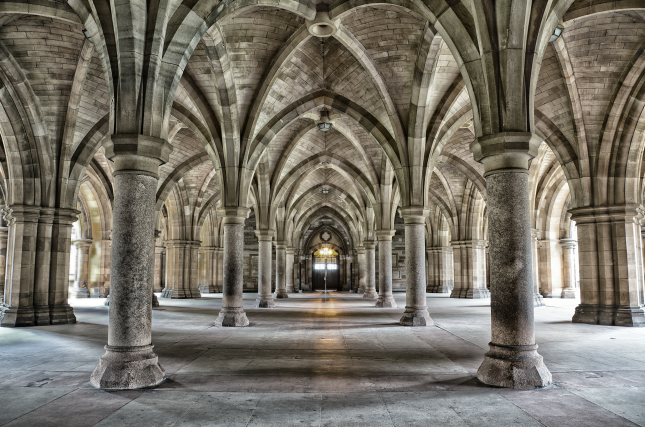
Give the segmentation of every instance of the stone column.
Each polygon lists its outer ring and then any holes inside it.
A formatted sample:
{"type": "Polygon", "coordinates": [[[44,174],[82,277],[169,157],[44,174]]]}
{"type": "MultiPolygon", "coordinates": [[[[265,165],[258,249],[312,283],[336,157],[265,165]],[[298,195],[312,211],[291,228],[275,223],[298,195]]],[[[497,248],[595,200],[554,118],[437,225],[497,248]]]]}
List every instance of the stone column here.
{"type": "Polygon", "coordinates": [[[286,284],[286,293],[293,293],[297,291],[294,288],[294,249],[290,247],[287,247],[286,252],[286,266],[285,270],[286,278],[285,276],[286,284]]]}
{"type": "Polygon", "coordinates": [[[29,326],[34,326],[35,322],[34,318],[33,295],[34,291],[36,246],[39,212],[39,207],[18,205],[4,207],[3,214],[9,227],[7,253],[7,264],[5,283],[4,302],[0,308],[0,326],[6,327],[29,326]]]}
{"type": "Polygon", "coordinates": [[[198,290],[202,293],[214,293],[218,291],[216,291],[214,279],[215,279],[215,274],[216,248],[211,246],[201,247],[202,259],[202,279],[203,281],[198,290]]]}
{"type": "Polygon", "coordinates": [[[5,277],[6,271],[6,261],[8,233],[8,228],[2,219],[0,221],[0,303],[2,303],[4,296],[5,277]]]}
{"type": "Polygon", "coordinates": [[[542,387],[551,383],[551,374],[543,362],[542,356],[537,353],[534,331],[534,293],[532,265],[528,178],[528,161],[536,155],[541,139],[530,133],[514,132],[480,137],[470,146],[476,160],[484,164],[488,198],[487,202],[490,245],[491,297],[491,341],[483,362],[478,371],[478,378],[486,384],[520,389],[542,387]]]}
{"type": "Polygon", "coordinates": [[[71,296],[77,298],[90,298],[89,287],[89,256],[92,243],[92,240],[86,239],[83,239],[73,242],[77,249],[77,269],[75,286],[71,296]]]}
{"type": "Polygon", "coordinates": [[[454,288],[454,264],[453,260],[454,256],[453,251],[451,247],[440,247],[439,250],[438,256],[440,260],[440,282],[438,290],[438,293],[450,293],[454,288]]]}
{"type": "Polygon", "coordinates": [[[576,223],[578,234],[578,242],[581,304],[577,308],[572,320],[577,323],[584,323],[621,326],[645,326],[643,262],[640,223],[642,218],[640,205],[628,204],[614,206],[577,208],[571,210],[572,218],[576,223]]]}
{"type": "Polygon", "coordinates": [[[223,287],[222,308],[216,321],[215,326],[240,327],[250,324],[243,308],[243,289],[244,223],[249,211],[249,208],[222,208],[218,210],[218,215],[222,220],[224,230],[222,239],[223,247],[222,272],[223,287]]]}
{"type": "Polygon", "coordinates": [[[531,229],[531,243],[532,265],[532,269],[534,292],[534,307],[540,307],[544,306],[543,297],[540,292],[539,262],[539,231],[535,229],[531,229]]]}
{"type": "Polygon", "coordinates": [[[375,232],[378,239],[379,250],[379,295],[376,303],[376,307],[389,307],[393,308],[397,306],[392,293],[392,238],[395,233],[395,230],[379,230],[375,232]]]}
{"type": "Polygon", "coordinates": [[[489,298],[490,294],[486,286],[486,276],[485,241],[475,240],[467,240],[465,241],[455,241],[451,242],[454,256],[454,274],[455,280],[454,287],[451,293],[451,298],[467,298],[472,299],[489,298]]]}
{"type": "Polygon", "coordinates": [[[287,257],[286,253],[287,249],[286,242],[277,242],[276,246],[276,287],[275,298],[288,298],[287,289],[287,275],[288,273],[286,257],[287,257]]]}
{"type": "Polygon", "coordinates": [[[216,256],[217,258],[217,266],[216,279],[215,281],[217,292],[223,292],[223,248],[219,247],[221,248],[217,248],[216,256]]]}
{"type": "Polygon", "coordinates": [[[153,289],[154,292],[162,292],[163,288],[164,288],[163,283],[164,282],[163,278],[165,270],[164,262],[165,258],[164,256],[165,248],[162,246],[155,246],[155,273],[153,289]]]}
{"type": "Polygon", "coordinates": [[[66,324],[75,323],[76,319],[73,308],[68,304],[70,259],[72,224],[77,220],[78,210],[64,209],[56,209],[52,226],[51,245],[51,255],[49,279],[49,319],[51,324],[66,324]]]}
{"type": "Polygon", "coordinates": [[[358,288],[357,293],[364,294],[366,287],[367,278],[366,277],[367,270],[366,265],[366,254],[365,247],[360,246],[356,248],[358,268],[358,288]]]}
{"type": "Polygon", "coordinates": [[[96,387],[110,389],[131,389],[155,386],[163,380],[165,374],[151,345],[152,290],[154,278],[155,208],[159,165],[169,160],[172,147],[167,141],[149,136],[130,134],[114,134],[104,142],[107,157],[114,161],[114,189],[111,279],[109,314],[108,345],[91,377],[91,383],[96,387]]]}
{"type": "Polygon", "coordinates": [[[201,296],[198,286],[198,262],[199,250],[201,242],[197,241],[177,240],[166,240],[166,250],[168,254],[168,270],[166,287],[163,290],[161,297],[164,298],[181,299],[200,298],[201,296]]]}
{"type": "Polygon", "coordinates": [[[271,308],[276,306],[272,295],[271,283],[272,263],[272,242],[274,231],[272,230],[261,230],[255,232],[259,242],[258,255],[258,297],[256,300],[256,307],[261,308],[271,308]]]}
{"type": "Polygon", "coordinates": [[[563,286],[561,298],[576,298],[576,285],[575,262],[575,249],[578,242],[574,239],[561,239],[560,241],[563,251],[563,286]]]}
{"type": "Polygon", "coordinates": [[[434,324],[428,312],[426,303],[425,252],[425,220],[428,214],[426,210],[422,207],[409,207],[400,209],[403,217],[405,226],[406,283],[406,305],[404,314],[400,321],[401,325],[408,326],[429,326],[434,324]]]}
{"type": "MultiPolygon", "coordinates": [[[[49,287],[51,263],[51,241],[54,213],[55,209],[45,208],[40,210],[40,215],[38,219],[35,265],[35,277],[33,298],[34,316],[35,326],[46,325],[50,324],[49,296],[49,287]]],[[[89,282],[86,278],[86,284],[89,298],[89,282]]]]}
{"type": "Polygon", "coordinates": [[[365,253],[365,258],[366,278],[364,291],[363,298],[372,299],[376,299],[378,296],[376,292],[376,278],[375,251],[376,243],[371,241],[364,241],[365,253]]]}

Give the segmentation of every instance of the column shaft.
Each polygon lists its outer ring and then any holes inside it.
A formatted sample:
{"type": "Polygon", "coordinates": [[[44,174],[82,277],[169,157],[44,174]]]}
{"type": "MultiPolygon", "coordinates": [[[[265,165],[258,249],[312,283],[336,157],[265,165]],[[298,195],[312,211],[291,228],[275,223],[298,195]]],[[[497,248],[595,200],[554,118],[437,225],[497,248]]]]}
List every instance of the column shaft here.
{"type": "Polygon", "coordinates": [[[395,233],[395,230],[382,230],[376,232],[378,240],[379,262],[379,295],[376,303],[376,307],[398,307],[393,297],[392,290],[392,237],[395,233]]]}
{"type": "Polygon", "coordinates": [[[288,298],[287,290],[286,277],[287,273],[286,264],[286,245],[282,244],[276,244],[276,292],[275,294],[276,298],[288,298]]]}
{"type": "Polygon", "coordinates": [[[271,308],[276,306],[271,292],[272,260],[272,247],[273,231],[264,230],[255,232],[259,239],[258,270],[258,297],[256,301],[256,307],[263,308],[271,308]]]}
{"type": "Polygon", "coordinates": [[[286,292],[291,293],[297,292],[294,288],[294,248],[287,248],[286,251],[286,272],[285,270],[286,278],[285,276],[286,283],[285,288],[286,286],[286,292]]]}
{"type": "Polygon", "coordinates": [[[576,240],[572,239],[562,239],[560,241],[563,251],[563,287],[561,297],[564,298],[576,298],[576,285],[575,262],[575,248],[577,244],[576,240]]]}
{"type": "Polygon", "coordinates": [[[366,287],[367,278],[366,255],[364,247],[359,247],[355,250],[357,251],[358,272],[358,289],[357,293],[364,294],[366,287]]]}
{"type": "Polygon", "coordinates": [[[131,173],[115,173],[112,246],[112,271],[110,296],[108,342],[105,355],[101,357],[99,364],[92,374],[91,383],[97,387],[109,389],[131,389],[157,385],[163,380],[165,373],[161,366],[151,344],[152,290],[154,275],[154,250],[155,210],[157,178],[147,175],[131,173]]]}
{"type": "Polygon", "coordinates": [[[364,291],[363,298],[372,299],[378,298],[378,294],[376,292],[376,280],[375,249],[376,245],[375,242],[369,242],[364,242],[365,252],[366,278],[365,287],[364,291]]]}
{"type": "Polygon", "coordinates": [[[539,235],[539,231],[532,229],[531,232],[531,242],[532,264],[533,283],[534,289],[534,306],[539,307],[544,306],[543,297],[540,293],[540,286],[539,263],[539,243],[538,239],[539,235]]]}
{"type": "Polygon", "coordinates": [[[222,208],[217,215],[222,218],[224,230],[223,235],[223,248],[222,271],[223,289],[222,308],[216,321],[215,326],[247,326],[249,322],[243,307],[243,263],[244,241],[244,222],[249,208],[222,208]]]}
{"type": "Polygon", "coordinates": [[[401,209],[405,224],[406,283],[406,306],[404,314],[400,321],[403,326],[429,326],[434,324],[428,312],[426,303],[425,252],[425,220],[427,213],[422,207],[410,207],[401,209]]]}

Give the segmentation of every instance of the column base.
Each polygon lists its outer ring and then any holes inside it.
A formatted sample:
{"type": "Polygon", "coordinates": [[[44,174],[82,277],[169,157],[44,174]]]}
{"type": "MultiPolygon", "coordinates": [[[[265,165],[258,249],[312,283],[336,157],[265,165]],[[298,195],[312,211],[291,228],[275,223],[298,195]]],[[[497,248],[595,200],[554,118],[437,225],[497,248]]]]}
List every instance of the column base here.
{"type": "Polygon", "coordinates": [[[394,308],[398,307],[392,295],[389,295],[382,297],[380,295],[375,305],[376,307],[383,308],[394,308]]]}
{"type": "Polygon", "coordinates": [[[110,302],[110,295],[107,296],[107,297],[104,305],[107,306],[109,306],[110,302]]]}
{"type": "Polygon", "coordinates": [[[48,305],[44,306],[34,306],[34,320],[35,326],[42,326],[50,324],[50,309],[48,305]]]}
{"type": "Polygon", "coordinates": [[[481,299],[490,298],[490,293],[491,292],[486,289],[467,289],[464,298],[471,299],[481,299]]]}
{"type": "Polygon", "coordinates": [[[363,294],[363,298],[368,299],[377,299],[378,297],[376,290],[365,290],[363,294]]]}
{"type": "Polygon", "coordinates": [[[74,288],[70,293],[70,297],[77,298],[90,298],[90,293],[88,289],[86,288],[74,288]]]}
{"type": "Polygon", "coordinates": [[[438,293],[445,294],[443,293],[450,294],[452,290],[449,286],[445,285],[432,285],[427,288],[427,293],[438,293]]]}
{"type": "Polygon", "coordinates": [[[256,300],[254,308],[273,308],[275,307],[275,303],[273,299],[273,297],[258,297],[256,300]]]}
{"type": "Polygon", "coordinates": [[[365,288],[363,287],[359,287],[356,292],[358,293],[362,293],[361,294],[365,292],[365,288]]]}
{"type": "Polygon", "coordinates": [[[63,324],[71,324],[76,323],[76,319],[73,308],[66,303],[65,304],[57,305],[50,308],[50,324],[54,325],[63,324]]]}
{"type": "Polygon", "coordinates": [[[12,327],[35,326],[34,312],[33,307],[21,308],[14,308],[4,305],[0,307],[0,327],[12,327]]]}
{"type": "Polygon", "coordinates": [[[287,287],[286,290],[287,293],[296,293],[299,292],[292,287],[287,287]]]}
{"type": "Polygon", "coordinates": [[[200,298],[201,296],[200,292],[197,288],[191,289],[164,288],[162,292],[161,298],[178,299],[185,299],[200,298]]]}
{"type": "Polygon", "coordinates": [[[562,290],[561,297],[562,298],[572,299],[577,297],[575,288],[565,288],[562,290]]]}
{"type": "Polygon", "coordinates": [[[245,312],[242,307],[236,308],[229,308],[223,307],[220,312],[218,317],[215,322],[214,326],[225,327],[243,327],[249,325],[249,321],[245,312]]]}
{"type": "Polygon", "coordinates": [[[552,383],[552,375],[544,364],[542,356],[537,353],[537,345],[527,346],[502,346],[489,343],[490,350],[486,353],[484,361],[478,370],[477,376],[480,381],[488,385],[500,387],[519,389],[532,389],[546,387],[552,383]]]}
{"type": "Polygon", "coordinates": [[[645,313],[642,306],[628,307],[600,307],[602,306],[580,304],[577,308],[571,322],[577,323],[596,324],[600,325],[615,326],[638,327],[645,327],[645,313]]]}
{"type": "Polygon", "coordinates": [[[159,363],[157,355],[153,351],[153,345],[143,346],[119,347],[105,346],[106,352],[100,359],[99,364],[92,374],[90,381],[95,388],[116,390],[131,389],[137,389],[156,386],[164,380],[165,372],[159,363]]]}
{"type": "Polygon", "coordinates": [[[541,307],[545,306],[542,295],[535,293],[534,296],[534,307],[541,307]]]}
{"type": "Polygon", "coordinates": [[[216,286],[212,285],[203,285],[198,288],[198,289],[201,294],[218,293],[220,292],[216,286]]]}
{"type": "Polygon", "coordinates": [[[285,298],[289,298],[288,294],[286,290],[277,290],[275,294],[275,298],[279,298],[281,299],[285,298]]]}
{"type": "Polygon", "coordinates": [[[404,314],[400,320],[400,324],[404,326],[430,326],[434,325],[434,322],[429,315],[428,311],[426,307],[421,308],[409,307],[406,306],[404,314]]]}
{"type": "Polygon", "coordinates": [[[159,301],[156,295],[153,292],[152,297],[152,307],[159,307],[160,305],[159,301]]]}

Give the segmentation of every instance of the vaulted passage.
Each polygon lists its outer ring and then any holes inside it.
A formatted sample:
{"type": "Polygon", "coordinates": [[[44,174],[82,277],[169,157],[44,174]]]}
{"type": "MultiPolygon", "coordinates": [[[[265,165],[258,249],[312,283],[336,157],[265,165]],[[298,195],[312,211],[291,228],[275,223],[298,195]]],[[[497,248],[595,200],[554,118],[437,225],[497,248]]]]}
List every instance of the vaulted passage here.
{"type": "MultiPolygon", "coordinates": [[[[588,0],[259,1],[169,0],[0,0],[0,333],[16,337],[0,353],[22,366],[37,366],[41,356],[22,352],[21,341],[40,334],[60,334],[103,342],[83,366],[89,386],[107,392],[159,388],[140,396],[158,407],[174,386],[192,363],[220,372],[230,362],[234,371],[223,391],[234,391],[244,359],[221,347],[199,347],[200,336],[239,339],[252,351],[263,342],[292,362],[276,358],[278,374],[266,383],[296,393],[311,373],[321,383],[364,387],[357,392],[386,392],[389,373],[410,377],[397,383],[395,392],[429,391],[414,378],[454,366],[470,391],[513,404],[538,421],[541,415],[518,403],[524,396],[511,390],[553,389],[597,404],[590,396],[577,395],[558,374],[580,370],[568,364],[577,347],[603,353],[602,378],[629,367],[637,378],[642,367],[610,357],[609,353],[640,361],[637,328],[645,326],[645,161],[645,5],[638,1],[588,0]],[[313,350],[341,341],[347,354],[308,353],[303,366],[290,344],[300,341],[313,350]],[[372,361],[359,360],[381,380],[353,370],[353,346],[372,353],[372,361]],[[163,329],[173,338],[178,361],[163,352],[170,347],[152,333],[163,329]],[[195,322],[195,329],[175,330],[174,319],[181,324],[195,322]],[[615,335],[600,344],[596,336],[615,335]],[[467,331],[445,325],[470,325],[467,331]]],[[[563,408],[561,413],[583,417],[591,411],[563,408]]],[[[600,405],[633,421],[631,414],[600,405]]],[[[61,373],[77,369],[61,361],[61,373]]],[[[346,422],[369,423],[352,414],[346,422]]],[[[59,345],[75,349],[73,338],[59,345]]],[[[361,412],[372,404],[357,400],[361,412]]],[[[430,378],[428,384],[453,384],[430,378]]],[[[621,394],[621,405],[634,399],[621,394]]]]}

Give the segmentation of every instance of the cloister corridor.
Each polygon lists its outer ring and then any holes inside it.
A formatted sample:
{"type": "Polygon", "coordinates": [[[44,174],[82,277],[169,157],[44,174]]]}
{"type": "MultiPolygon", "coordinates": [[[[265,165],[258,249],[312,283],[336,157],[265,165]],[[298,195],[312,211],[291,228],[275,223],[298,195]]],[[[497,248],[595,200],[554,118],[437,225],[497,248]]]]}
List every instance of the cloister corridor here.
{"type": "MultiPolygon", "coordinates": [[[[333,292],[325,302],[321,293],[292,294],[271,310],[252,308],[258,294],[244,293],[244,305],[251,324],[245,328],[212,327],[221,306],[221,294],[210,294],[199,299],[165,299],[153,310],[152,341],[168,378],[154,390],[106,391],[93,388],[88,381],[107,338],[108,309],[101,298],[70,299],[78,320],[76,324],[0,329],[0,378],[1,425],[10,426],[301,426],[574,426],[622,426],[645,425],[645,329],[571,323],[571,314],[578,303],[575,299],[550,299],[535,314],[536,338],[546,364],[553,375],[553,385],[545,389],[525,391],[489,387],[477,382],[476,373],[490,341],[490,300],[452,299],[444,294],[428,294],[427,305],[436,325],[429,327],[402,327],[398,322],[403,308],[377,308],[358,294],[333,292]]],[[[403,292],[393,294],[399,307],[405,307],[403,292]]]]}

